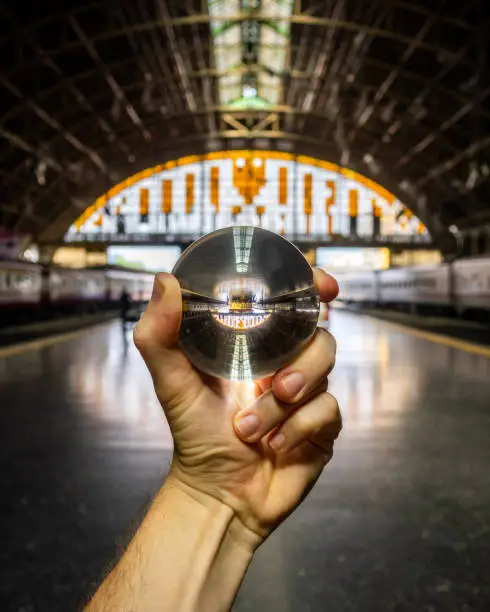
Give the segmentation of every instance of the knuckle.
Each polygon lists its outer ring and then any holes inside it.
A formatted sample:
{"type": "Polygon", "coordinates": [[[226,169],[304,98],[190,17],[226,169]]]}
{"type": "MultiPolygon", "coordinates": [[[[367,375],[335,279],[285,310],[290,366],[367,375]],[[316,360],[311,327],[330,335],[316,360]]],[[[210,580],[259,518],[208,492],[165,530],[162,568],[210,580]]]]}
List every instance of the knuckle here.
{"type": "Polygon", "coordinates": [[[310,414],[306,411],[301,411],[301,409],[298,413],[294,423],[296,432],[302,437],[306,437],[315,433],[320,429],[319,424],[315,418],[310,414]]]}
{"type": "Polygon", "coordinates": [[[269,428],[279,423],[284,420],[284,418],[294,410],[294,406],[290,403],[277,398],[272,392],[266,392],[255,404],[255,409],[261,416],[265,428],[269,428]]]}
{"type": "Polygon", "coordinates": [[[337,399],[332,395],[326,392],[326,401],[328,405],[329,417],[329,424],[333,425],[337,430],[339,434],[343,427],[341,412],[339,404],[337,399]]]}
{"type": "Polygon", "coordinates": [[[337,350],[337,343],[335,337],[328,330],[324,328],[320,328],[320,331],[324,340],[327,345],[329,351],[334,355],[336,354],[337,350]]]}
{"type": "Polygon", "coordinates": [[[143,317],[138,323],[135,328],[133,332],[133,340],[136,347],[140,353],[144,354],[145,352],[151,344],[152,338],[152,334],[149,326],[146,322],[143,317]]]}
{"type": "Polygon", "coordinates": [[[336,397],[330,393],[326,392],[328,393],[325,393],[327,403],[328,402],[332,412],[337,413],[339,410],[339,406],[338,401],[336,397]]]}
{"type": "Polygon", "coordinates": [[[333,370],[336,360],[336,356],[337,346],[336,341],[333,335],[328,331],[320,327],[319,332],[319,336],[321,344],[322,361],[326,362],[328,366],[324,369],[328,374],[333,370]]]}

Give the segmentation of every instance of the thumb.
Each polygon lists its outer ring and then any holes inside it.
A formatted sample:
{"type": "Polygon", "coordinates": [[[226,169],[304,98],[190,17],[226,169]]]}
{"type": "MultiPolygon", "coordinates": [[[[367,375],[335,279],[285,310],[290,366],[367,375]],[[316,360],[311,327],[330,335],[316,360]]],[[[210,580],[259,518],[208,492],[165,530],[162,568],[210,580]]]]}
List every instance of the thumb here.
{"type": "Polygon", "coordinates": [[[161,273],[155,277],[152,296],[146,310],[141,318],[134,331],[134,343],[141,354],[152,376],[157,394],[170,420],[172,407],[185,403],[191,402],[196,398],[202,387],[202,382],[200,376],[178,346],[179,331],[182,317],[182,300],[180,286],[176,278],[169,274],[161,273]]]}

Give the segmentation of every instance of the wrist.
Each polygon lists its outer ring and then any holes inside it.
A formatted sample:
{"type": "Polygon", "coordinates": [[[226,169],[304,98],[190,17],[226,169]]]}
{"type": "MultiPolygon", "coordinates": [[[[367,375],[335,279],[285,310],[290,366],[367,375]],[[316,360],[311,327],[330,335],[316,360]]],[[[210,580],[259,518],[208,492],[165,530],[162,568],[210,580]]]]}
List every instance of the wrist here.
{"type": "Polygon", "coordinates": [[[227,545],[241,549],[243,553],[252,557],[255,551],[263,541],[263,537],[245,525],[231,505],[192,483],[173,466],[162,488],[162,493],[175,496],[176,495],[182,496],[202,514],[214,519],[216,523],[221,523],[223,530],[223,539],[227,545]]]}

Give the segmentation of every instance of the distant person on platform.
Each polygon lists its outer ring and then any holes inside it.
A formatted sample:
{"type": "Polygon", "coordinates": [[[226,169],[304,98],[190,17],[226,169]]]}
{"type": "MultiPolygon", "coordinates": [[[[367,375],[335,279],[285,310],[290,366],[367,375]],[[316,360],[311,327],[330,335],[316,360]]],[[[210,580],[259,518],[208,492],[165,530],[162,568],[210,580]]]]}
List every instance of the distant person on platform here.
{"type": "Polygon", "coordinates": [[[129,312],[131,308],[132,304],[131,297],[126,288],[124,288],[121,294],[120,299],[120,312],[123,323],[128,319],[129,312]]]}
{"type": "MultiPolygon", "coordinates": [[[[158,397],[168,420],[174,440],[174,454],[170,473],[123,557],[105,580],[87,607],[87,612],[226,612],[230,610],[243,578],[256,550],[268,536],[304,499],[332,457],[334,442],[341,430],[341,419],[337,402],[327,391],[327,376],[335,363],[335,340],[326,330],[319,329],[311,342],[294,362],[269,379],[238,386],[204,376],[194,369],[177,345],[182,305],[179,283],[170,274],[156,276],[152,298],[135,331],[134,340],[150,371],[158,397]],[[247,395],[239,399],[236,393],[238,388],[247,395]]],[[[336,282],[320,270],[315,270],[315,282],[323,302],[330,302],[339,291],[336,282]]]]}

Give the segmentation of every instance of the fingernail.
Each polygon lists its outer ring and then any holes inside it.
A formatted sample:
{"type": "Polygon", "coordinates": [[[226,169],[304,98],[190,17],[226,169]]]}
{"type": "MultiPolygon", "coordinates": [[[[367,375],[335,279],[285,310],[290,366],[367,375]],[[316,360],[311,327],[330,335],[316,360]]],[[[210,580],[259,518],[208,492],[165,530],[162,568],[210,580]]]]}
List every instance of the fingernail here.
{"type": "Polygon", "coordinates": [[[273,437],[269,440],[269,444],[272,449],[276,451],[283,447],[286,440],[285,435],[282,433],[278,433],[273,437]]]}
{"type": "Polygon", "coordinates": [[[288,394],[292,397],[296,396],[302,389],[306,383],[304,376],[298,372],[293,372],[281,380],[288,394]]]}
{"type": "Polygon", "coordinates": [[[239,431],[243,437],[247,438],[251,436],[258,431],[260,424],[259,418],[256,415],[250,414],[239,419],[237,423],[237,427],[239,431]]]}
{"type": "Polygon", "coordinates": [[[160,282],[157,275],[154,280],[152,293],[151,300],[151,301],[156,302],[157,302],[161,299],[162,295],[162,293],[160,283],[160,282]]]}

